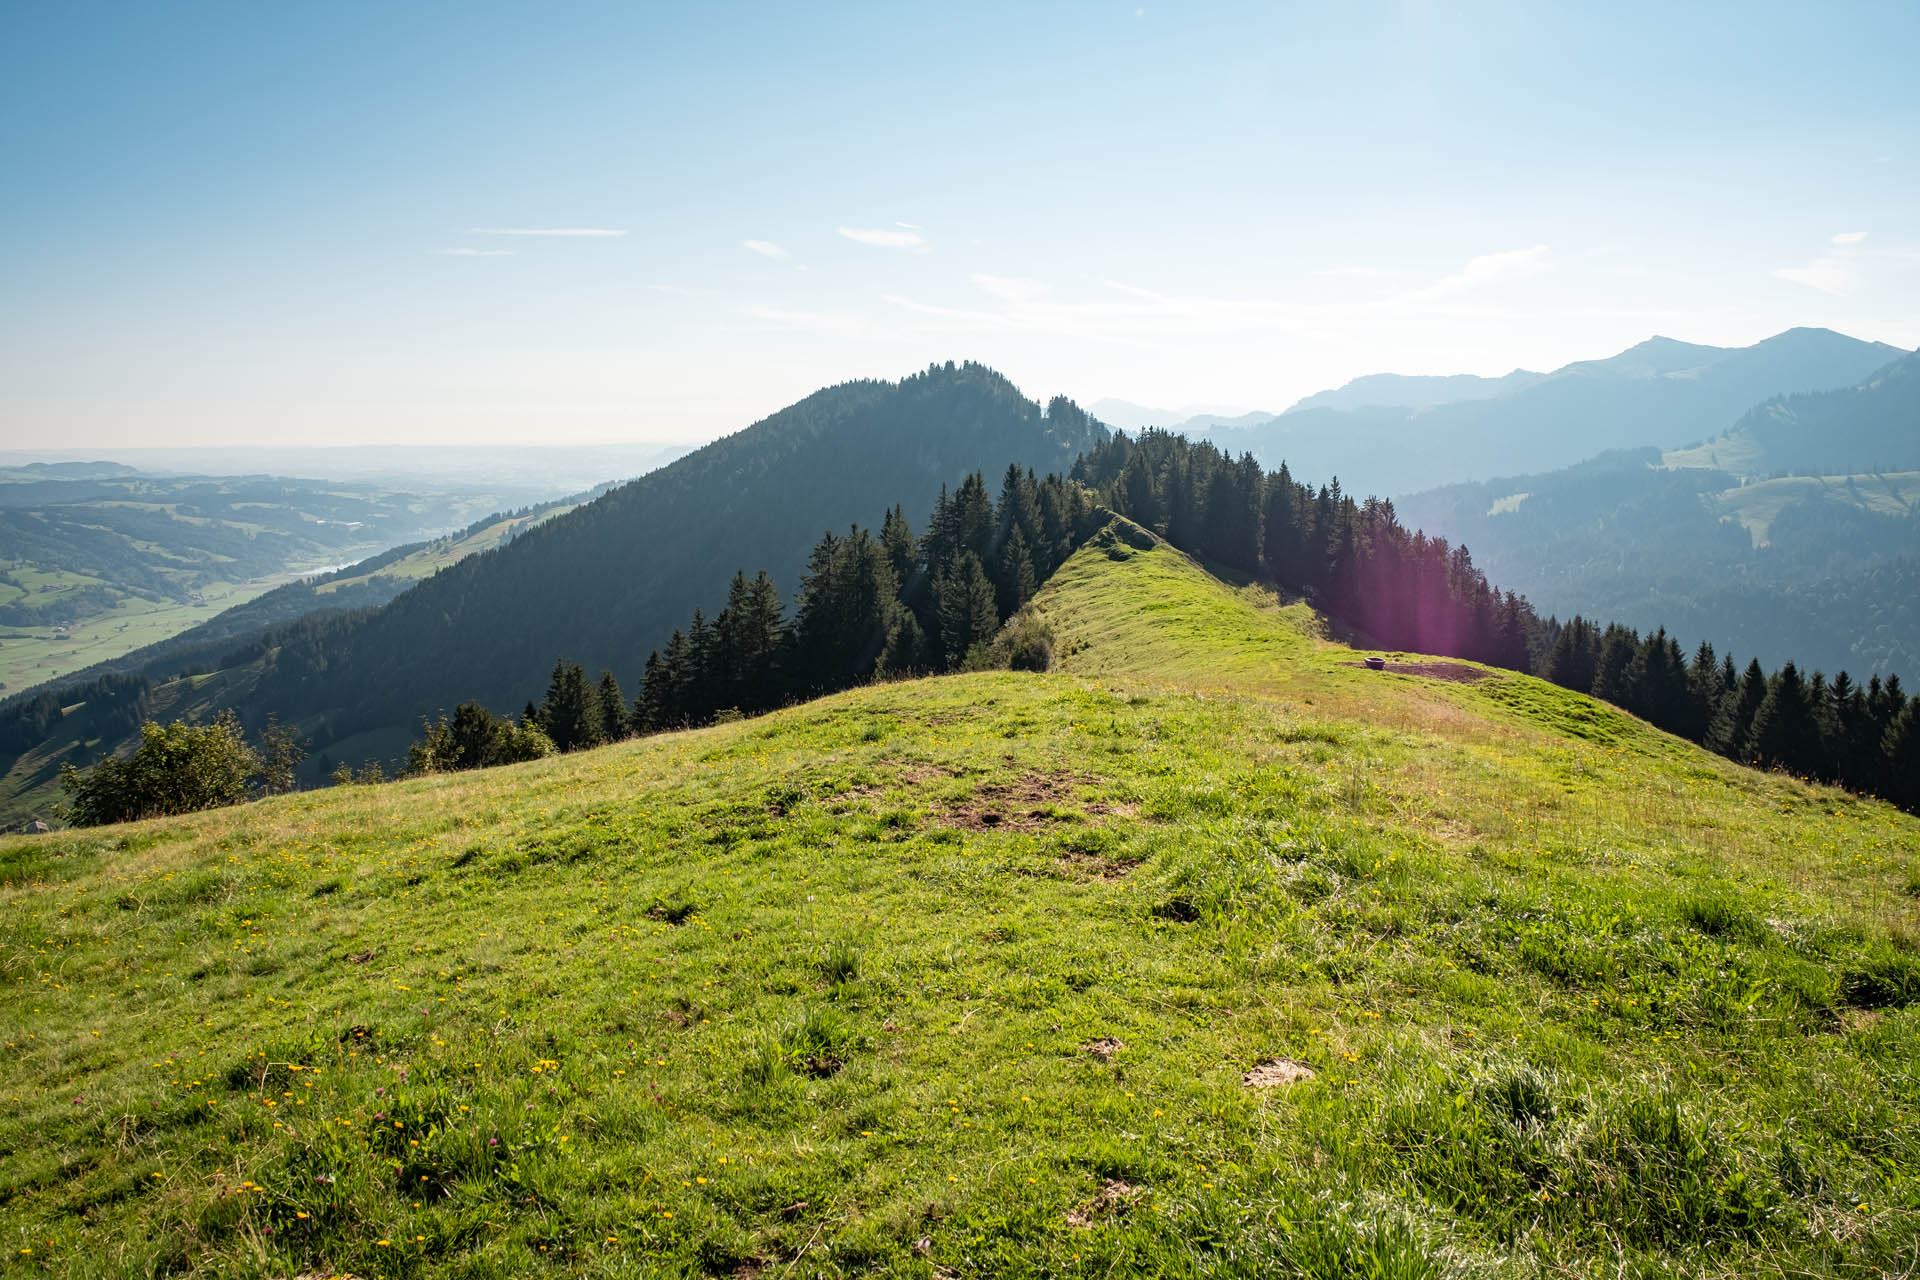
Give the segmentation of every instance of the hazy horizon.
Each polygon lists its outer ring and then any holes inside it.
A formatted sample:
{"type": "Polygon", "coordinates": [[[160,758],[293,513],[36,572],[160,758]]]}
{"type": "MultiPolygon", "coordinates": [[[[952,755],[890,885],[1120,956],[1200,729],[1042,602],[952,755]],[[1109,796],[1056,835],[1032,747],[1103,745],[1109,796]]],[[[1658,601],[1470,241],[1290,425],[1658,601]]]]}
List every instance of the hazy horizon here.
{"type": "Polygon", "coordinates": [[[601,4],[435,8],[73,5],[0,14],[0,158],[10,178],[0,235],[0,449],[104,453],[132,447],[695,444],[741,428],[824,385],[970,358],[999,368],[1027,393],[1231,413],[1273,410],[1368,373],[1499,375],[1610,355],[1652,336],[1739,347],[1799,325],[1920,347],[1920,98],[1900,49],[1920,44],[1920,9],[1864,2],[1811,17],[1796,7],[1635,7],[1585,16],[1486,4],[1442,15],[1416,3],[1309,12],[1264,6],[995,6],[938,15],[859,6],[676,13],[601,4]]]}

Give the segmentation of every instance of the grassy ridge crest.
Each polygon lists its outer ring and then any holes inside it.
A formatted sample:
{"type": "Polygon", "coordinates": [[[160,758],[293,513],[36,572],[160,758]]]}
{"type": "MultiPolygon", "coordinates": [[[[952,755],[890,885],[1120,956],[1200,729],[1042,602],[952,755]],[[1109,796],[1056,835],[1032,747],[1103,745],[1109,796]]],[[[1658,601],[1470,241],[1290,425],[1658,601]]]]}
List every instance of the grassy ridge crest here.
{"type": "Polygon", "coordinates": [[[756,719],[505,769],[301,795],[155,823],[0,842],[0,1032],[12,1061],[0,1137],[0,1254],[23,1274],[506,1276],[551,1269],[590,1274],[1249,1275],[1866,1274],[1912,1270],[1920,1228],[1918,824],[1883,805],[1728,764],[1600,704],[1527,677],[1399,655],[1370,672],[1302,607],[1224,584],[1145,531],[1118,522],[1077,552],[1034,602],[1057,636],[1054,672],[972,674],[863,688],[756,719]]]}

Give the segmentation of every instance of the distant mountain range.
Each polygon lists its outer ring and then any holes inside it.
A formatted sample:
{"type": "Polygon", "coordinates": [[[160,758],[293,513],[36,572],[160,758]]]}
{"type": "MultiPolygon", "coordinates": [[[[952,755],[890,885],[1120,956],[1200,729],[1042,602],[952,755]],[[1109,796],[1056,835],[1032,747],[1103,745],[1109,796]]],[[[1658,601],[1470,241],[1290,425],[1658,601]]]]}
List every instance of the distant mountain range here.
{"type": "Polygon", "coordinates": [[[1316,481],[1338,477],[1350,492],[1388,494],[1567,466],[1611,448],[1678,447],[1724,432],[1743,412],[1772,397],[1850,387],[1905,353],[1884,343],[1860,341],[1828,330],[1798,327],[1745,348],[1721,348],[1654,337],[1609,358],[1576,362],[1545,374],[1521,369],[1500,377],[1372,374],[1303,398],[1282,412],[1231,414],[1163,411],[1116,400],[1097,401],[1092,410],[1115,427],[1135,431],[1149,426],[1207,439],[1232,452],[1250,452],[1269,468],[1286,462],[1295,476],[1316,481]]]}
{"type": "Polygon", "coordinates": [[[1899,349],[1818,329],[1793,329],[1746,348],[1716,348],[1655,337],[1609,359],[1578,362],[1541,376],[1512,375],[1508,388],[1490,397],[1474,382],[1459,388],[1475,397],[1409,408],[1405,405],[1297,408],[1257,426],[1208,433],[1224,450],[1247,451],[1271,468],[1285,461],[1297,477],[1323,481],[1335,475],[1352,492],[1396,493],[1567,466],[1609,449],[1678,446],[1716,435],[1754,405],[1775,396],[1852,386],[1903,354],[1899,349]]]}
{"type": "Polygon", "coordinates": [[[1747,477],[1786,473],[1837,474],[1920,469],[1920,352],[1887,365],[1857,386],[1778,397],[1752,408],[1719,437],[1688,449],[1671,451],[1664,458],[1667,466],[1712,468],[1747,477]]]}
{"type": "Polygon", "coordinates": [[[1418,375],[1377,374],[1359,377],[1334,390],[1325,391],[1303,398],[1285,412],[1294,413],[1316,410],[1355,410],[1377,408],[1421,409],[1443,404],[1490,399],[1520,391],[1544,379],[1547,375],[1525,370],[1517,370],[1498,378],[1463,375],[1422,376],[1418,375]]]}
{"type": "Polygon", "coordinates": [[[1620,451],[1554,471],[1434,489],[1399,500],[1396,508],[1408,523],[1465,544],[1493,579],[1528,596],[1542,612],[1605,617],[1643,628],[1663,626],[1690,643],[1702,639],[1770,664],[1790,658],[1833,672],[1844,668],[1855,674],[1920,671],[1920,354],[1903,356],[1845,389],[1773,398],[1748,410],[1716,439],[1687,449],[1620,451]]]}

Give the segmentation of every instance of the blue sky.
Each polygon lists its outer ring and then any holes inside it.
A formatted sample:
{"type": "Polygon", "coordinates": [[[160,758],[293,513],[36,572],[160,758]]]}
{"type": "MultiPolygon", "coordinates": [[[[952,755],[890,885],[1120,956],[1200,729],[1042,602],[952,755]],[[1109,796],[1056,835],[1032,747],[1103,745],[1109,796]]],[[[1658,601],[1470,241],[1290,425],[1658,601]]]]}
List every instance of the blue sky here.
{"type": "Polygon", "coordinates": [[[1003,369],[1031,395],[1270,410],[1368,371],[1500,373],[1608,354],[1652,334],[1741,345],[1799,323],[1920,346],[1920,5],[1223,4],[1219,5],[99,4],[22,1],[0,9],[0,447],[301,443],[700,440],[740,427],[821,385],[972,357],[1003,369]]]}

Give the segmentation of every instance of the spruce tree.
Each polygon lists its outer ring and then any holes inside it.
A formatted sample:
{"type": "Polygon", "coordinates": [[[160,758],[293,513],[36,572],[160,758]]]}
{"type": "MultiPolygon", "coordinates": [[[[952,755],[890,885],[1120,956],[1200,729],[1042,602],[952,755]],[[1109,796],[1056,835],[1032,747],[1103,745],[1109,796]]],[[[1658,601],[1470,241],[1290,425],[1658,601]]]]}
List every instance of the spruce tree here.
{"type": "Polygon", "coordinates": [[[1719,754],[1750,762],[1749,743],[1751,726],[1760,706],[1767,696],[1768,681],[1756,657],[1751,660],[1736,688],[1729,690],[1723,697],[1708,731],[1706,745],[1719,754]]]}
{"type": "Polygon", "coordinates": [[[555,663],[546,698],[539,712],[539,725],[560,752],[569,752],[597,745],[601,739],[603,720],[596,693],[579,664],[561,658],[555,663]]]}
{"type": "Polygon", "coordinates": [[[603,669],[598,691],[598,702],[601,719],[600,726],[601,742],[616,742],[626,739],[632,732],[625,695],[612,671],[603,669]]]}
{"type": "Polygon", "coordinates": [[[963,553],[936,586],[936,599],[941,628],[942,665],[949,670],[962,666],[973,646],[990,642],[998,627],[997,606],[994,593],[977,556],[969,551],[963,553]]]}
{"type": "Polygon", "coordinates": [[[1882,744],[1883,766],[1887,798],[1911,811],[1920,811],[1920,699],[1906,704],[1887,729],[1882,744]]]}
{"type": "Polygon", "coordinates": [[[1593,627],[1582,616],[1576,615],[1559,631],[1550,663],[1548,678],[1555,684],[1582,693],[1591,693],[1594,689],[1598,655],[1598,637],[1593,627]]]}
{"type": "Polygon", "coordinates": [[[1003,547],[997,584],[999,609],[1001,618],[1009,617],[1023,607],[1037,590],[1029,546],[1020,528],[1016,525],[1011,531],[1003,547]]]}
{"type": "Polygon", "coordinates": [[[650,653],[644,665],[640,688],[634,702],[630,720],[635,733],[648,734],[663,731],[671,724],[666,700],[668,696],[665,668],[660,652],[656,650],[650,653]]]}
{"type": "Polygon", "coordinates": [[[880,539],[897,582],[902,590],[906,590],[914,578],[919,565],[919,551],[902,507],[897,505],[888,511],[883,521],[880,539]]]}
{"type": "Polygon", "coordinates": [[[1795,664],[1789,660],[1773,677],[1749,729],[1747,743],[1748,756],[1763,765],[1784,768],[1799,774],[1811,772],[1817,733],[1808,698],[1808,689],[1795,664]]]}

